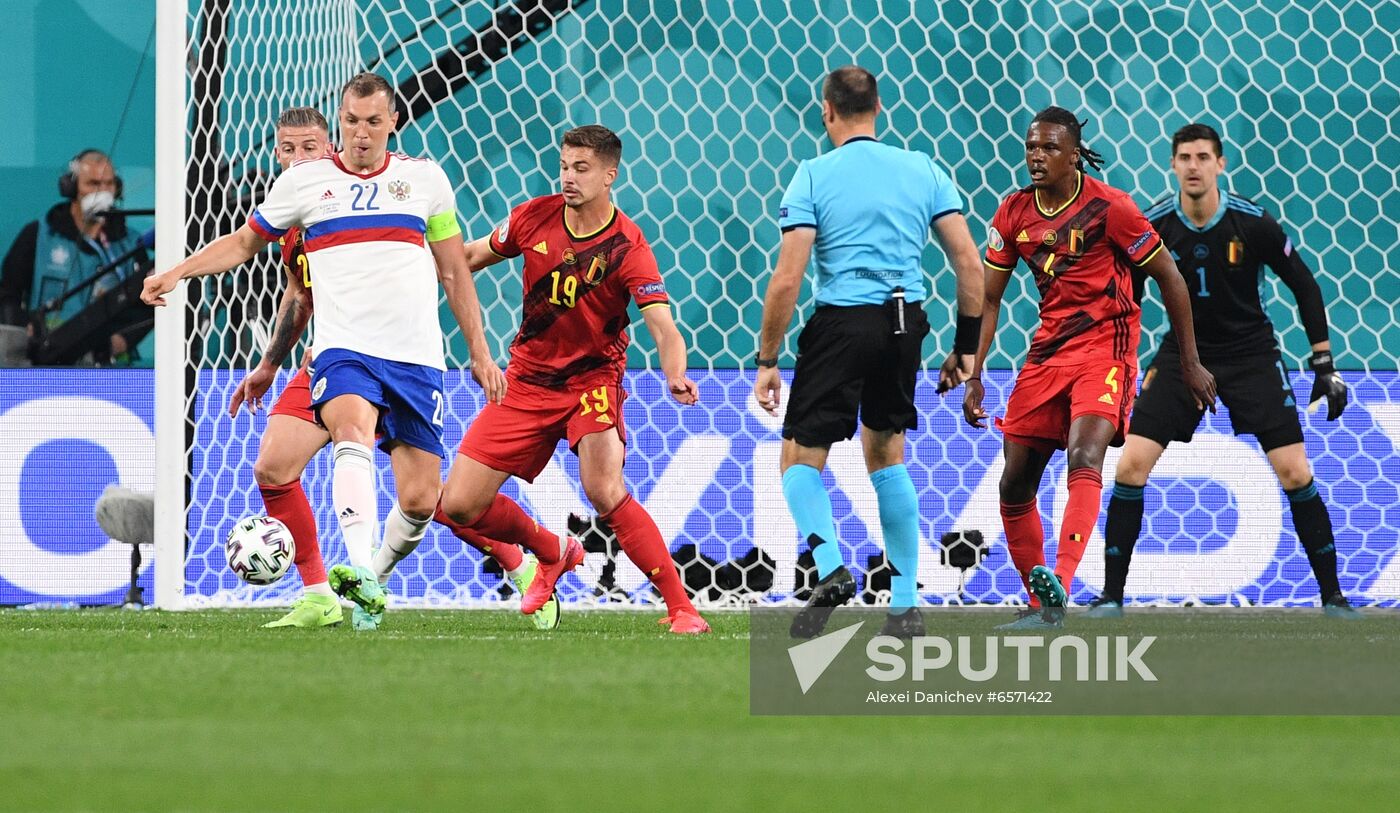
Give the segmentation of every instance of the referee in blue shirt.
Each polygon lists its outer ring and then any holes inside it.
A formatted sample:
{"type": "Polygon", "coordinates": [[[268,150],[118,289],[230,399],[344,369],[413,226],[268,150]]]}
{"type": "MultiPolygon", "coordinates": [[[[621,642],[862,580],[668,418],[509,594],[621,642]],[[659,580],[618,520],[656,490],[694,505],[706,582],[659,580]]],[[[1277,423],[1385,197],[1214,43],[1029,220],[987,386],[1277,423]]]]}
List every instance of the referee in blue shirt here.
{"type": "Polygon", "coordinates": [[[857,588],[838,548],[830,499],[820,476],[832,444],[853,437],[859,416],[863,452],[876,494],[888,559],[893,570],[891,609],[882,633],[906,638],[924,634],[924,622],[916,606],[920,529],[917,494],[904,462],[905,431],[918,427],[913,395],[929,323],[921,305],[928,292],[919,262],[931,226],[957,275],[958,310],[954,349],[940,369],[939,393],[957,386],[970,376],[980,331],[984,269],[962,213],[963,201],[948,175],[928,156],[880,143],[874,125],[881,108],[875,76],[863,68],[847,65],[828,74],[822,90],[822,121],[835,150],[800,163],[782,201],[778,219],[783,233],[778,260],[766,294],[754,393],[761,407],[775,415],[781,400],[778,351],[792,319],[803,276],[815,250],[817,308],[800,334],[792,390],[784,422],[781,461],[784,494],[799,531],[812,550],[820,579],[807,606],[792,623],[793,637],[809,638],[821,633],[832,610],[852,599],[857,588]]]}

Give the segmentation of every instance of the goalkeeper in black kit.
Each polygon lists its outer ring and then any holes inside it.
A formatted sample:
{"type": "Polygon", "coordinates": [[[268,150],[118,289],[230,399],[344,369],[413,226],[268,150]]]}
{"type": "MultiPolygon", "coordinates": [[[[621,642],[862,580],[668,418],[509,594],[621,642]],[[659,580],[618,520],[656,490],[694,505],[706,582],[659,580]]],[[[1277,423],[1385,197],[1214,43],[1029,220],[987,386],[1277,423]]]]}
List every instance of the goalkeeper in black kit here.
{"type": "MultiPolygon", "coordinates": [[[[1295,528],[1319,586],[1325,614],[1342,618],[1359,617],[1340,590],[1332,522],[1312,476],[1294,397],[1272,325],[1261,302],[1262,267],[1267,265],[1294,294],[1312,352],[1308,363],[1315,377],[1308,403],[1326,402],[1328,420],[1338,420],[1348,403],[1347,387],[1334,368],[1322,293],[1312,273],[1276,220],[1257,204],[1220,188],[1216,181],[1225,167],[1221,138],[1212,127],[1192,123],[1173,134],[1171,166],[1181,189],[1144,212],[1177,262],[1190,290],[1197,347],[1202,362],[1216,379],[1220,399],[1229,410],[1234,433],[1256,436],[1287,497],[1295,528]]],[[[1204,413],[1181,380],[1175,334],[1169,330],[1145,375],[1116,472],[1105,528],[1106,587],[1087,613],[1092,617],[1120,617],[1131,556],[1142,527],[1144,486],[1168,443],[1190,441],[1204,413]]]]}

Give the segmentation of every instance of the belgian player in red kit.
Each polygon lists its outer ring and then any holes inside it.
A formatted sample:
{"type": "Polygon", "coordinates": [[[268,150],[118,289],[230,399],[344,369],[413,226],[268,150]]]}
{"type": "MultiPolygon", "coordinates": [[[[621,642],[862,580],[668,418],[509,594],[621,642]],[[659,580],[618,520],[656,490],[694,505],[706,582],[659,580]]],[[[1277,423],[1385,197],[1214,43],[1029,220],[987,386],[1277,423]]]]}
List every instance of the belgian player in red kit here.
{"type": "Polygon", "coordinates": [[[1160,237],[1127,194],[1085,174],[1085,162],[1098,170],[1102,158],[1081,142],[1081,122],[1064,108],[1050,107],[1037,113],[1026,136],[1026,163],[1032,183],[1003,199],[987,235],[984,321],[972,379],[968,381],[963,407],[966,420],[979,428],[986,417],[980,373],[995,334],[1002,297],[1018,259],[1029,265],[1041,296],[1040,323],[999,425],[1003,432],[1005,464],[999,487],[1000,509],[1011,559],[1031,597],[1031,607],[1005,628],[1061,627],[1069,588],[1099,514],[1103,459],[1108,446],[1122,444],[1135,392],[1140,311],[1134,295],[1133,270],[1139,268],[1159,284],[1167,314],[1180,341],[1182,378],[1200,408],[1214,403],[1216,384],[1197,356],[1188,291],[1160,237]],[[1066,450],[1069,492],[1053,572],[1044,565],[1044,531],[1035,498],[1046,467],[1057,448],[1066,450]]]}
{"type": "Polygon", "coordinates": [[[508,258],[524,256],[522,322],[511,348],[505,401],[486,405],[467,430],[445,486],[442,509],[455,521],[492,538],[525,540],[540,559],[539,573],[521,601],[526,613],[551,596],[556,580],[583,560],[583,549],[576,540],[558,537],[541,527],[498,490],[511,475],[531,482],[546,466],[559,440],[566,440],[579,459],[580,478],[587,497],[616,534],[620,547],[659,590],[669,610],[664,621],[674,634],[708,633],[709,628],[690,602],[659,529],[642,505],[632,497],[622,479],[626,435],[622,406],[627,395],[622,388],[630,321],[628,303],[635,301],[656,344],[671,397],[683,405],[696,404],[699,390],[686,374],[686,347],[672,319],[667,295],[652,250],[637,226],[611,203],[610,194],[621,156],[622,142],[607,128],[591,124],[564,133],[560,156],[561,192],[518,205],[493,233],[466,246],[469,265],[475,270],[508,258]],[[552,561],[542,551],[557,544],[558,558],[552,561]]]}
{"type": "MultiPolygon", "coordinates": [[[[311,458],[326,444],[329,435],[316,424],[310,405],[310,379],[304,362],[272,407],[254,465],[254,474],[268,514],[286,524],[295,542],[295,561],[305,592],[288,614],[265,627],[313,627],[334,625],[342,621],[342,611],[329,585],[318,543],[316,521],[300,478],[311,458]]],[[[312,306],[311,281],[300,229],[290,229],[279,241],[280,257],[288,280],[274,322],[274,332],[259,362],[235,388],[228,409],[233,417],[246,402],[251,411],[258,410],[278,371],[310,321],[312,306]]],[[[321,158],[330,148],[327,121],[318,110],[310,107],[294,107],[282,111],[276,125],[276,158],[283,171],[296,162],[321,158]]]]}

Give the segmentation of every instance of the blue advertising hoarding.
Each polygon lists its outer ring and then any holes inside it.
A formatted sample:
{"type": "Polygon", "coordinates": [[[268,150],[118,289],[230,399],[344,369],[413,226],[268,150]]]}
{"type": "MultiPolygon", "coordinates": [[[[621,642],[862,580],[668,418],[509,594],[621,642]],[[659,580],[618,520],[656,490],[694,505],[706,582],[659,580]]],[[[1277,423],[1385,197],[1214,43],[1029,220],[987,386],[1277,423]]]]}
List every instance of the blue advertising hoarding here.
{"type": "MultiPolygon", "coordinates": [[[[109,483],[149,492],[154,481],[151,371],[0,370],[0,604],[58,601],[119,603],[127,585],[129,546],[107,539],[92,517],[96,498],[109,483]]],[[[778,472],[779,425],[752,405],[750,376],[732,371],[697,373],[703,403],[686,409],[670,400],[657,374],[629,372],[627,482],[652,512],[673,550],[688,544],[717,564],[738,559],[757,546],[776,563],[773,587],[763,595],[780,599],[791,592],[800,545],[782,497],[778,472]]],[[[1143,539],[1137,549],[1128,594],[1142,598],[1252,604],[1309,603],[1317,593],[1292,527],[1286,501],[1253,438],[1234,438],[1224,410],[1206,420],[1194,443],[1169,447],[1149,488],[1143,539]]],[[[923,425],[910,435],[910,467],[920,498],[925,544],[919,577],[925,599],[1000,602],[1019,595],[1021,586],[1005,555],[996,501],[1001,439],[995,431],[971,429],[961,421],[957,400],[941,400],[925,385],[919,396],[923,425]],[[940,563],[937,540],[951,529],[981,529],[990,543],[988,557],[965,575],[940,563]]],[[[1400,596],[1396,533],[1400,525],[1400,375],[1387,372],[1351,375],[1354,403],[1338,423],[1303,415],[1308,448],[1336,528],[1344,588],[1364,603],[1394,603],[1400,596]]],[[[201,373],[194,427],[186,593],[194,605],[284,601],[300,586],[295,574],[269,589],[241,586],[223,563],[223,536],[237,518],[263,512],[251,470],[266,415],[227,417],[227,396],[238,376],[225,372],[201,373]]],[[[480,556],[437,527],[394,577],[390,590],[406,604],[476,603],[497,598],[500,579],[482,571],[480,556]]],[[[854,442],[834,447],[827,474],[847,560],[862,568],[881,546],[874,496],[854,442]]],[[[506,489],[549,527],[562,529],[568,512],[590,513],[577,482],[577,462],[562,447],[535,484],[509,484],[506,489]]],[[[314,458],[305,478],[328,563],[344,559],[329,499],[329,454],[314,458]]],[[[455,447],[463,424],[481,405],[474,383],[456,371],[448,375],[448,442],[455,447]]],[[[1063,461],[1048,470],[1040,501],[1048,532],[1057,526],[1064,501],[1063,461]]],[[[1081,600],[1095,593],[1102,577],[1102,544],[1092,539],[1074,593],[1081,600]]],[[[604,563],[595,555],[562,584],[566,599],[588,596],[604,563]]],[[[617,584],[638,599],[649,594],[640,573],[624,560],[617,567],[617,584]]],[[[1009,390],[1010,373],[989,370],[987,402],[996,413],[1009,390]]],[[[387,457],[380,456],[381,510],[392,504],[387,457]]],[[[1311,380],[1298,376],[1294,389],[1304,393],[1311,380]]]]}

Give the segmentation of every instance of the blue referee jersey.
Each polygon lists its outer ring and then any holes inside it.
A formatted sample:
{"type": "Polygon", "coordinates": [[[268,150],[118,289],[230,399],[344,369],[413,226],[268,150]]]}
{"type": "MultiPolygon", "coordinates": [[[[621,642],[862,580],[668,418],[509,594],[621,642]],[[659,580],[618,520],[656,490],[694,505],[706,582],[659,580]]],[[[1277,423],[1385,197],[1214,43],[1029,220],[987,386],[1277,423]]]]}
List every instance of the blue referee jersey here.
{"type": "Polygon", "coordinates": [[[862,135],[821,156],[801,162],[781,202],[778,222],[783,231],[799,227],[815,227],[816,303],[843,306],[885,303],[896,286],[904,288],[908,302],[921,302],[928,294],[919,262],[932,223],[942,216],[963,212],[963,200],[947,174],[927,155],[887,145],[862,135]]]}

